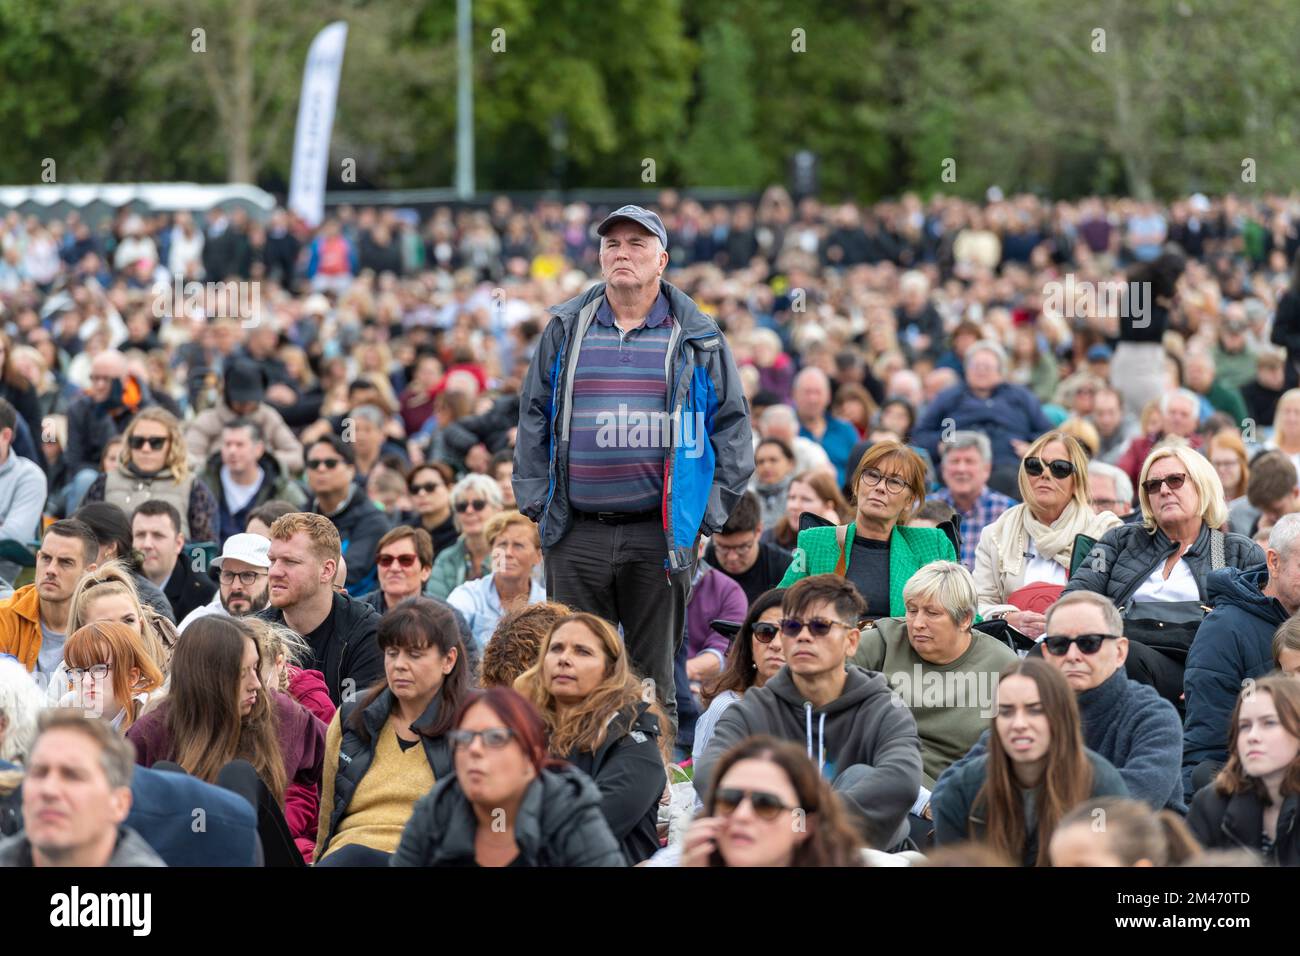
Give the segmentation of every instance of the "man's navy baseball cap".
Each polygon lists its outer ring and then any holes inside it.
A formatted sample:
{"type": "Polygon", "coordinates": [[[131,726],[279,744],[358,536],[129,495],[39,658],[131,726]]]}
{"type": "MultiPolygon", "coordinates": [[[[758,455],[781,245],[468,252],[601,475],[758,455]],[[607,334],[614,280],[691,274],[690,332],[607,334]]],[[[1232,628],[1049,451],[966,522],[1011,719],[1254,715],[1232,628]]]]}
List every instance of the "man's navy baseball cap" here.
{"type": "Polygon", "coordinates": [[[653,234],[659,239],[664,249],[668,246],[666,231],[658,215],[637,205],[631,204],[619,208],[605,217],[596,230],[597,234],[601,236],[605,235],[612,226],[620,221],[630,221],[638,224],[653,234]]]}

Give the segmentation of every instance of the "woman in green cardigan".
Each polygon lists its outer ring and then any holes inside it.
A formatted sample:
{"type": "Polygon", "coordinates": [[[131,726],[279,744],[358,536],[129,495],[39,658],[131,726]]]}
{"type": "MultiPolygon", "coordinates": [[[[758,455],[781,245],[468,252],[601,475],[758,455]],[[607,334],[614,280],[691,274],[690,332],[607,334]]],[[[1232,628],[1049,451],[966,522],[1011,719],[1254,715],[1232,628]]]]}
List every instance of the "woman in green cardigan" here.
{"type": "Polygon", "coordinates": [[[856,519],[848,525],[812,528],[799,532],[794,557],[778,587],[787,588],[806,576],[827,573],[841,574],[856,586],[867,605],[866,618],[905,615],[903,588],[912,574],[925,564],[937,560],[957,561],[953,542],[942,529],[906,526],[905,520],[925,502],[925,462],[914,452],[897,441],[880,441],[870,447],[859,462],[851,482],[856,519]]]}

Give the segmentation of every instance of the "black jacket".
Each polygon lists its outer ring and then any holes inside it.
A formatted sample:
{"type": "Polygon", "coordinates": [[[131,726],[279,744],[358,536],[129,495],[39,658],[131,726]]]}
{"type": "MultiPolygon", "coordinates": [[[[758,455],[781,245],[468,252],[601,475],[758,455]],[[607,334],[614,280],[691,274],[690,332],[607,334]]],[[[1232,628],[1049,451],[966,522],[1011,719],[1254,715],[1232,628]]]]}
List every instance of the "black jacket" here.
{"type": "MultiPolygon", "coordinates": [[[[328,516],[338,530],[343,556],[347,563],[346,587],[349,594],[359,596],[377,588],[377,574],[375,559],[378,541],[391,527],[388,516],[371,502],[362,490],[354,486],[349,491],[350,496],[340,512],[328,516]]],[[[323,514],[313,495],[304,510],[318,514],[323,514]]]]}
{"type": "Polygon", "coordinates": [[[792,553],[769,541],[760,541],[759,546],[759,554],[753,566],[747,571],[737,575],[729,572],[716,560],[716,553],[713,543],[709,544],[704,557],[704,561],[738,584],[744,591],[747,603],[751,604],[764,592],[778,586],[790,564],[792,557],[792,553]]]}
{"type": "MultiPolygon", "coordinates": [[[[365,739],[352,725],[352,717],[361,701],[346,703],[338,711],[341,735],[338,766],[334,786],[334,806],[327,809],[330,814],[329,823],[322,849],[323,853],[345,816],[356,788],[363,779],[373,760],[377,739],[384,730],[395,703],[391,690],[386,687],[361,715],[369,740],[365,739]]],[[[439,781],[454,773],[451,749],[446,737],[424,737],[423,729],[432,726],[437,720],[443,700],[440,692],[410,729],[421,734],[421,743],[435,780],[439,781]]]]}
{"type": "MultiPolygon", "coordinates": [[[[1177,546],[1158,526],[1153,533],[1140,524],[1125,524],[1111,529],[1097,542],[1088,558],[1077,567],[1062,593],[1084,590],[1107,596],[1122,610],[1132,595],[1161,563],[1174,554],[1177,546]]],[[[1263,565],[1266,558],[1261,547],[1249,538],[1229,532],[1224,537],[1224,566],[1243,570],[1263,565]]],[[[1202,604],[1208,599],[1207,579],[1211,569],[1211,533],[1208,525],[1203,525],[1197,540],[1183,555],[1197,582],[1202,604]]]]}
{"type": "MultiPolygon", "coordinates": [[[[518,867],[621,867],[627,864],[601,810],[601,795],[595,784],[578,770],[568,766],[542,770],[525,792],[513,830],[519,848],[518,867]]],[[[391,866],[475,866],[475,836],[478,824],[473,807],[453,774],[442,779],[431,793],[418,800],[391,861],[391,866]]]]}
{"type": "MultiPolygon", "coordinates": [[[[1207,785],[1197,792],[1186,822],[1198,841],[1207,849],[1247,849],[1259,854],[1263,828],[1263,803],[1258,794],[1249,791],[1229,796],[1221,795],[1213,785],[1207,785]]],[[[1300,867],[1300,833],[1297,829],[1297,817],[1300,813],[1300,795],[1292,794],[1284,798],[1277,825],[1277,834],[1272,854],[1266,862],[1285,867],[1300,867]]]]}
{"type": "Polygon", "coordinates": [[[125,431],[137,412],[155,403],[146,386],[141,384],[142,398],[135,412],[122,408],[116,417],[107,413],[103,405],[88,395],[82,395],[71,402],[67,411],[67,444],[64,453],[71,475],[84,468],[100,471],[103,452],[109,440],[125,431]]]}
{"type": "Polygon", "coordinates": [[[566,756],[570,763],[593,779],[601,792],[601,810],[615,838],[620,841],[624,855],[631,866],[651,857],[659,848],[656,825],[659,805],[666,782],[666,773],[659,747],[659,724],[648,703],[640,703],[633,712],[622,713],[611,722],[605,739],[595,752],[575,752],[566,756]]]}
{"type": "MultiPolygon", "coordinates": [[[[339,707],[346,692],[349,702],[369,687],[384,679],[383,657],[376,640],[376,630],[380,615],[370,605],[344,594],[334,593],[331,613],[317,630],[304,636],[310,647],[311,654],[297,665],[302,669],[317,670],[324,675],[331,699],[339,707]]],[[[283,610],[270,606],[258,614],[264,619],[279,624],[285,624],[283,610]]]]}
{"type": "Polygon", "coordinates": [[[509,447],[508,432],[519,424],[520,395],[512,394],[497,400],[489,410],[483,414],[466,417],[447,425],[443,432],[446,448],[461,459],[475,444],[482,443],[492,454],[509,447]]]}
{"type": "Polygon", "coordinates": [[[218,588],[216,582],[206,573],[195,571],[192,566],[193,559],[188,549],[183,549],[172,573],[162,589],[170,604],[176,621],[182,621],[192,611],[198,607],[210,603],[218,588]]]}

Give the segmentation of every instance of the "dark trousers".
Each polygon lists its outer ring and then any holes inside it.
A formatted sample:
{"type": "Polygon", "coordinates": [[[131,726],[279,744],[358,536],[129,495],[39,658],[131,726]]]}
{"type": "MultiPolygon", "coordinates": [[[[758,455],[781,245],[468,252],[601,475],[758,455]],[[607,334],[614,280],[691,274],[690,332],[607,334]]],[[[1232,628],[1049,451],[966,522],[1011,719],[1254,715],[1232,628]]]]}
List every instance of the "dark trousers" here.
{"type": "Polygon", "coordinates": [[[1185,653],[1180,660],[1139,641],[1130,639],[1125,667],[1128,678],[1153,686],[1162,697],[1174,704],[1181,718],[1185,712],[1185,702],[1183,698],[1183,684],[1185,665],[1185,653]]]}
{"type": "Polygon", "coordinates": [[[302,867],[306,865],[296,845],[282,810],[251,764],[244,760],[235,760],[224,766],[218,773],[216,784],[241,795],[254,807],[257,813],[258,831],[267,867],[302,867]]]}
{"type": "Polygon", "coordinates": [[[392,854],[359,844],[349,844],[325,856],[314,865],[318,867],[388,867],[392,854]]]}
{"type": "Polygon", "coordinates": [[[683,569],[669,576],[666,570],[667,548],[662,524],[655,519],[614,526],[576,518],[569,532],[546,553],[545,572],[548,598],[579,610],[592,613],[621,626],[631,665],[638,676],[653,681],[654,691],[669,717],[675,735],[677,722],[673,658],[684,637],[686,606],[694,568],[683,569]]]}

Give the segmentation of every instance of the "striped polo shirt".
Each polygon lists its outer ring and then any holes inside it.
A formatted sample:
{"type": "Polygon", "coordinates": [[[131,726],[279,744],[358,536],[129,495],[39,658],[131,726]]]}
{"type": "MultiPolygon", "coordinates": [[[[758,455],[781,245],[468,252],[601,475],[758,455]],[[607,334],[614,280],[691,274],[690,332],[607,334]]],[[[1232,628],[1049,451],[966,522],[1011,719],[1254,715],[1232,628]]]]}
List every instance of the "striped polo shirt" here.
{"type": "Polygon", "coordinates": [[[665,375],[666,353],[674,326],[668,299],[661,291],[642,325],[624,334],[617,326],[608,300],[603,300],[583,338],[574,376],[570,428],[568,495],[574,509],[592,512],[641,512],[661,507],[664,465],[670,437],[665,410],[667,391],[665,375]]]}

